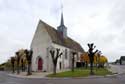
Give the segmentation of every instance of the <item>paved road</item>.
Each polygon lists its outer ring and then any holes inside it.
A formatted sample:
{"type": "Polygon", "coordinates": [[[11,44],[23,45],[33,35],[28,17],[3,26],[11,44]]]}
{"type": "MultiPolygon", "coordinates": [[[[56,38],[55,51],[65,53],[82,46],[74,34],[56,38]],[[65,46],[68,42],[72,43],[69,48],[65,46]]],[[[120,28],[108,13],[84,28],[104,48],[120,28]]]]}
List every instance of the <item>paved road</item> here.
{"type": "Polygon", "coordinates": [[[90,78],[82,79],[74,79],[76,78],[68,79],[30,79],[32,78],[28,79],[22,78],[17,78],[8,76],[5,72],[0,72],[0,84],[125,84],[125,73],[124,75],[120,75],[111,77],[101,78],[92,78],[88,79],[90,78]]]}
{"type": "Polygon", "coordinates": [[[125,73],[125,65],[114,65],[110,64],[111,68],[111,71],[115,73],[121,74],[125,73]]]}

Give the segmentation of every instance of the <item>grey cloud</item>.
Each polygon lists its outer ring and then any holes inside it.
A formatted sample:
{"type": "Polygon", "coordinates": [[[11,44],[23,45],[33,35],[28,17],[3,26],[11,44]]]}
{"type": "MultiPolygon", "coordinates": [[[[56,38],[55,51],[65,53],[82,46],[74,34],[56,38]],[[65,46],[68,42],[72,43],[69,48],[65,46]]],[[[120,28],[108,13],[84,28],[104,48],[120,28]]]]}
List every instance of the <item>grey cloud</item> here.
{"type": "MultiPolygon", "coordinates": [[[[108,57],[110,61],[114,61],[116,59],[120,57],[118,56],[125,54],[124,50],[125,48],[124,43],[125,41],[123,36],[125,35],[124,32],[124,27],[125,19],[124,21],[125,9],[124,11],[125,6],[124,5],[125,1],[123,0],[63,0],[64,9],[63,7],[65,22],[65,23],[68,28],[68,35],[79,42],[85,49],[86,50],[88,49],[86,44],[89,42],[94,42],[97,46],[98,49],[102,50],[103,54],[107,56],[108,57]]],[[[0,51],[1,59],[5,60],[14,55],[14,52],[20,48],[29,48],[31,41],[37,25],[38,20],[41,19],[53,26],[56,27],[59,25],[60,17],[60,1],[58,0],[19,0],[1,0],[0,5],[0,25],[1,29],[0,34],[0,41],[1,39],[0,45],[2,48],[0,51]]]]}
{"type": "Polygon", "coordinates": [[[117,1],[112,8],[111,12],[109,16],[109,20],[111,21],[111,26],[112,28],[121,29],[122,28],[123,29],[124,28],[125,18],[125,4],[124,6],[125,2],[124,0],[119,0],[121,1],[117,0],[117,1]]]}

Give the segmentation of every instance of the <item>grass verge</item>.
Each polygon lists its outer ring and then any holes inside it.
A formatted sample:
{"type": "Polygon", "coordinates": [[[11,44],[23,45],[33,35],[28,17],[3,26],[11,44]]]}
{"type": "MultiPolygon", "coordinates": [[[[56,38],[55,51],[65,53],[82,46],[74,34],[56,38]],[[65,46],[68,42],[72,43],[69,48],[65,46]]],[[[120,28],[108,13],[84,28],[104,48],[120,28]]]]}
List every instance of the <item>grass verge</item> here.
{"type": "MultiPolygon", "coordinates": [[[[83,68],[81,69],[75,69],[74,72],[70,71],[61,72],[56,74],[57,75],[51,74],[47,75],[47,77],[86,77],[90,75],[90,69],[89,68],[87,69],[83,68]]],[[[98,69],[94,68],[94,71],[95,75],[100,76],[111,75],[112,73],[105,68],[102,68],[98,69]]]]}

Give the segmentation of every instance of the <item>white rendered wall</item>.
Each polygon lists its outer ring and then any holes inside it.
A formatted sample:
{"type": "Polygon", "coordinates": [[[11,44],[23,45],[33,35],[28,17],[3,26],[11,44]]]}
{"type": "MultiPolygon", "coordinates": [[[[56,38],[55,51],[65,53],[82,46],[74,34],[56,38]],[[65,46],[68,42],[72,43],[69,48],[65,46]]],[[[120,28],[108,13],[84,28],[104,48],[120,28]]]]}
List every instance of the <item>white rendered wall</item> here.
{"type": "Polygon", "coordinates": [[[52,42],[51,43],[51,39],[48,34],[48,33],[45,28],[43,23],[40,22],[38,25],[38,26],[33,39],[31,45],[32,50],[33,48],[33,52],[32,65],[32,71],[38,71],[38,59],[37,59],[39,55],[43,60],[43,71],[47,70],[47,48],[50,46],[52,42]]]}
{"type": "Polygon", "coordinates": [[[53,43],[52,45],[55,49],[58,48],[61,50],[59,51],[63,53],[64,54],[60,57],[59,58],[57,64],[57,70],[60,70],[60,64],[59,64],[61,61],[62,65],[62,71],[64,69],[68,69],[70,65],[69,64],[69,57],[70,59],[69,54],[69,48],[67,48],[63,46],[56,44],[53,43]],[[65,49],[67,49],[67,59],[65,59],[65,49]]]}

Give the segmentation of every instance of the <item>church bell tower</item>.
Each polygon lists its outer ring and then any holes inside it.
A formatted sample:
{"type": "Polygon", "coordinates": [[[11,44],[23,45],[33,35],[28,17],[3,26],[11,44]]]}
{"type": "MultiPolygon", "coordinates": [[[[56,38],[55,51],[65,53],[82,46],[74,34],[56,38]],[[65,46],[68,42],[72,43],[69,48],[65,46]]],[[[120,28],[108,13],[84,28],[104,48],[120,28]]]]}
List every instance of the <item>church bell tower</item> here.
{"type": "Polygon", "coordinates": [[[60,26],[57,27],[58,32],[60,32],[63,36],[63,38],[67,38],[67,28],[64,24],[63,13],[61,13],[61,19],[60,26]]]}

